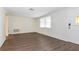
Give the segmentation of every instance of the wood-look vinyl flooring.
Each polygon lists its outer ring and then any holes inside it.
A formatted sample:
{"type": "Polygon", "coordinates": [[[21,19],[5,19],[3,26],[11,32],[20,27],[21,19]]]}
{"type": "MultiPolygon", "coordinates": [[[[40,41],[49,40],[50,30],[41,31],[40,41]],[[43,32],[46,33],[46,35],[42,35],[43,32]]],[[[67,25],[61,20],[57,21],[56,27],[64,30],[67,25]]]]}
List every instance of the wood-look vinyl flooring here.
{"type": "Polygon", "coordinates": [[[47,36],[37,33],[27,33],[25,34],[17,34],[12,36],[8,36],[10,37],[8,38],[0,49],[0,51],[79,51],[79,45],[69,42],[67,42],[51,37],[47,36]]]}

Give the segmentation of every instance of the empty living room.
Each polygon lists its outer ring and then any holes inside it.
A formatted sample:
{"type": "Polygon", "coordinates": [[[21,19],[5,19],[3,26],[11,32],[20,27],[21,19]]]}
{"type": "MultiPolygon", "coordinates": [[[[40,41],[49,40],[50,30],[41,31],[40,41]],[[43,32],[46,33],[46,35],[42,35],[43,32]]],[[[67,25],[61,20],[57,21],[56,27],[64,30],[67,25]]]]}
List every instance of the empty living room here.
{"type": "Polygon", "coordinates": [[[0,51],[79,51],[79,7],[0,7],[0,51]]]}

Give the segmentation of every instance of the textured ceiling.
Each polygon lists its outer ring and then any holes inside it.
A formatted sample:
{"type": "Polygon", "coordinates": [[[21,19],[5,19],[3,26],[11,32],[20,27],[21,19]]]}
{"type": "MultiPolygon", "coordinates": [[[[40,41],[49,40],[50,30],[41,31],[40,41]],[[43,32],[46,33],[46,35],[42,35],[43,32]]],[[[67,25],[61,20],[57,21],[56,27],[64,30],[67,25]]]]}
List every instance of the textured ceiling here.
{"type": "Polygon", "coordinates": [[[35,18],[48,14],[48,13],[53,12],[57,10],[61,9],[61,7],[7,7],[5,8],[7,12],[11,15],[20,16],[25,16],[35,18]]]}

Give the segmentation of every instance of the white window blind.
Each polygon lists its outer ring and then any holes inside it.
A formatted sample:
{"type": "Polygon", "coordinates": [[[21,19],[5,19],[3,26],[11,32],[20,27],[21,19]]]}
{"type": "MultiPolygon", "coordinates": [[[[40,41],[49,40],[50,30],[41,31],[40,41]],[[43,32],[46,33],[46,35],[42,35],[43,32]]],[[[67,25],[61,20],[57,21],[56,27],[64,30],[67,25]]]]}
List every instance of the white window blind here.
{"type": "Polygon", "coordinates": [[[40,27],[43,28],[51,28],[51,17],[49,16],[45,17],[44,17],[40,19],[40,27]]]}

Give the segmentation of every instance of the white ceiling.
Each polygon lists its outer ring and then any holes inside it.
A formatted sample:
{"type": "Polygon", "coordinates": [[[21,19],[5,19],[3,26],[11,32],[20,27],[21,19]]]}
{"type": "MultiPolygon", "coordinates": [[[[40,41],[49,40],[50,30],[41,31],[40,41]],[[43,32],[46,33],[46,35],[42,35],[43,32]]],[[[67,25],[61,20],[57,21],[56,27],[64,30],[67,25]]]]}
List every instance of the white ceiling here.
{"type": "Polygon", "coordinates": [[[47,14],[51,12],[55,12],[57,10],[61,9],[61,7],[7,7],[5,8],[10,15],[21,16],[25,16],[34,18],[42,16],[47,14]],[[35,9],[33,10],[35,11],[28,10],[31,8],[35,9]]]}

